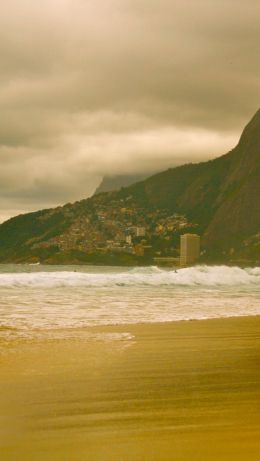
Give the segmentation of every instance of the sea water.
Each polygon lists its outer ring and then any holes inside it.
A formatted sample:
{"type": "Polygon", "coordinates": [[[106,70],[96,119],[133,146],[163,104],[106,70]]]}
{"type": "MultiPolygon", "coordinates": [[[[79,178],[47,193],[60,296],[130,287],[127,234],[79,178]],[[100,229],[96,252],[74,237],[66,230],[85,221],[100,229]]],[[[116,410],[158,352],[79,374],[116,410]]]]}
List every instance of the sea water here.
{"type": "Polygon", "coordinates": [[[74,266],[14,265],[0,265],[0,336],[9,338],[47,335],[53,338],[66,335],[71,337],[82,334],[82,328],[93,326],[176,321],[239,316],[254,316],[260,314],[260,268],[245,268],[221,266],[197,266],[175,270],[155,267],[126,268],[120,267],[74,266]]]}

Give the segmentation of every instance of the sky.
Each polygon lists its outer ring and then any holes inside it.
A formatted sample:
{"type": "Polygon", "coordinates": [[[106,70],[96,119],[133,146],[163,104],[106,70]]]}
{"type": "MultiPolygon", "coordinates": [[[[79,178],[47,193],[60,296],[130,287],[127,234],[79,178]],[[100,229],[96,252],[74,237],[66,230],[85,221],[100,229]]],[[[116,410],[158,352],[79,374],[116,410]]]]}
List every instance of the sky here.
{"type": "Polygon", "coordinates": [[[91,195],[104,175],[139,173],[151,173],[184,163],[206,160],[226,153],[237,143],[242,129],[259,108],[260,80],[260,33],[259,28],[260,0],[32,0],[9,0],[1,3],[0,12],[0,222],[18,214],[71,202],[91,195]]]}

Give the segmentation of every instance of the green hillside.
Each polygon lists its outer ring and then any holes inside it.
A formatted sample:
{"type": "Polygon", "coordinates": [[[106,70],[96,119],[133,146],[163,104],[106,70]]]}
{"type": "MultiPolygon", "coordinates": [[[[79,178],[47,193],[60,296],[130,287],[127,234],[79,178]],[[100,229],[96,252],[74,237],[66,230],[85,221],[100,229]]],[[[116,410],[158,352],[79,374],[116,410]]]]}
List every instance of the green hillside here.
{"type": "MultiPolygon", "coordinates": [[[[98,262],[121,261],[135,263],[137,258],[131,255],[113,254],[118,242],[122,242],[128,227],[141,226],[146,227],[146,247],[154,246],[158,252],[174,252],[180,234],[195,229],[202,237],[203,246],[209,259],[246,259],[256,261],[260,260],[259,250],[260,231],[260,109],[244,130],[237,146],[227,154],[208,162],[184,165],[155,175],[145,180],[116,192],[101,193],[89,199],[49,210],[45,210],[16,217],[0,225],[0,261],[31,261],[38,260],[48,262],[98,262]]],[[[138,244],[139,240],[135,239],[134,243],[138,244]]]]}

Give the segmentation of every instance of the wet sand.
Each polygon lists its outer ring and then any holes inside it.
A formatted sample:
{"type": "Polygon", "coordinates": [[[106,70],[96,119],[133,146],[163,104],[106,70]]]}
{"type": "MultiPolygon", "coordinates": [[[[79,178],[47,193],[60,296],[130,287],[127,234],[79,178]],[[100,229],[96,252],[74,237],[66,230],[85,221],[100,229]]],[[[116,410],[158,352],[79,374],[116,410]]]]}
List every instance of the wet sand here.
{"type": "Polygon", "coordinates": [[[80,339],[13,341],[0,343],[0,406],[0,461],[216,461],[257,461],[260,456],[260,317],[227,319],[143,325],[130,325],[83,330],[80,339]],[[113,339],[109,333],[130,333],[135,338],[126,340],[113,339]],[[93,339],[84,339],[84,331],[94,334],[93,339]],[[104,332],[107,340],[99,340],[104,332]]]}

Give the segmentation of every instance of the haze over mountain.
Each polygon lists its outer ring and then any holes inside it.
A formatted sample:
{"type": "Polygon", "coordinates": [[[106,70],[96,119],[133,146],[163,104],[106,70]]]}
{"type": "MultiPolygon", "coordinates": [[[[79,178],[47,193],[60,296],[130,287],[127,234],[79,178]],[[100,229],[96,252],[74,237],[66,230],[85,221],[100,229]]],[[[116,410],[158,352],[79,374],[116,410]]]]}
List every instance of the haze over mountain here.
{"type": "Polygon", "coordinates": [[[197,164],[190,164],[167,170],[138,183],[115,192],[102,193],[76,203],[57,208],[19,216],[8,221],[0,226],[0,261],[25,261],[35,257],[42,261],[53,262],[58,261],[63,252],[66,262],[75,260],[74,250],[79,254],[83,240],[89,240],[92,250],[101,242],[106,242],[112,236],[107,234],[106,222],[114,223],[115,229],[122,227],[124,220],[121,210],[135,216],[135,224],[143,223],[148,215],[170,216],[174,213],[178,213],[186,217],[190,226],[197,226],[197,230],[203,237],[203,245],[209,255],[240,257],[259,258],[260,214],[260,109],[244,130],[237,146],[227,154],[210,161],[197,164]],[[81,228],[81,232],[73,245],[71,236],[75,234],[75,223],[81,228]],[[70,242],[70,252],[62,250],[65,241],[70,242]]]}
{"type": "Polygon", "coordinates": [[[145,174],[136,174],[122,175],[104,176],[101,182],[94,193],[97,194],[104,192],[108,192],[118,190],[123,187],[126,187],[143,180],[152,175],[147,173],[148,174],[143,173],[145,174]]]}

